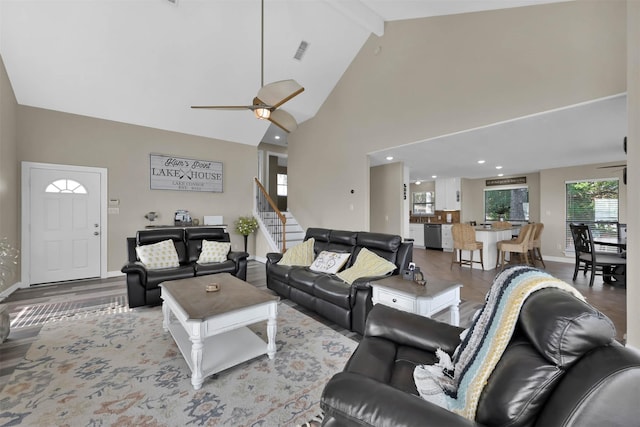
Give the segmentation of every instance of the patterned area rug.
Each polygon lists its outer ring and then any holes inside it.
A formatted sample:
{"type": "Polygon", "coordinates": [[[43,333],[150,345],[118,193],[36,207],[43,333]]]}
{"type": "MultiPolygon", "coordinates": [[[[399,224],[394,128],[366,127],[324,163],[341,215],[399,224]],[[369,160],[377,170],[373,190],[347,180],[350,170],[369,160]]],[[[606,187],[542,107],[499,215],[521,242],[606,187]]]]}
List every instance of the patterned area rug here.
{"type": "MultiPolygon", "coordinates": [[[[286,426],[302,424],[319,412],[318,404],[323,387],[332,375],[340,371],[356,346],[355,342],[284,304],[279,304],[277,352],[274,360],[269,360],[266,355],[244,363],[206,379],[201,390],[194,391],[190,382],[190,372],[171,336],[162,329],[162,315],[159,307],[75,321],[50,323],[44,326],[37,341],[33,343],[24,360],[16,369],[0,396],[0,425],[121,426],[186,426],[190,425],[271,426],[286,426]]],[[[263,322],[251,327],[266,340],[266,326],[263,322]]]]}

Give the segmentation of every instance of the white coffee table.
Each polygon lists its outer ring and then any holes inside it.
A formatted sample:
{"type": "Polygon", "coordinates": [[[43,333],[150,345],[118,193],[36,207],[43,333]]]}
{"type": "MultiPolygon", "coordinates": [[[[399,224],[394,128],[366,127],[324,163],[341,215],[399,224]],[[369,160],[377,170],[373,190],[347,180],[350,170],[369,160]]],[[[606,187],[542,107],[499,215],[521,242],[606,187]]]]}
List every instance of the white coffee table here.
{"type": "Polygon", "coordinates": [[[382,304],[405,311],[429,317],[447,308],[450,314],[450,323],[459,327],[459,315],[460,289],[462,285],[439,279],[427,279],[426,285],[422,286],[412,281],[403,279],[398,274],[387,278],[370,282],[372,289],[372,304],[382,304]]]}
{"type": "Polygon", "coordinates": [[[163,316],[163,328],[171,333],[183,356],[192,372],[191,382],[195,390],[200,389],[206,377],[266,353],[270,359],[274,358],[276,351],[275,339],[277,327],[277,306],[279,298],[261,290],[227,273],[223,273],[161,283],[161,292],[163,316]],[[247,326],[267,319],[267,343],[247,327],[247,326]],[[212,283],[220,283],[220,290],[216,292],[206,292],[205,286],[212,283]]]}

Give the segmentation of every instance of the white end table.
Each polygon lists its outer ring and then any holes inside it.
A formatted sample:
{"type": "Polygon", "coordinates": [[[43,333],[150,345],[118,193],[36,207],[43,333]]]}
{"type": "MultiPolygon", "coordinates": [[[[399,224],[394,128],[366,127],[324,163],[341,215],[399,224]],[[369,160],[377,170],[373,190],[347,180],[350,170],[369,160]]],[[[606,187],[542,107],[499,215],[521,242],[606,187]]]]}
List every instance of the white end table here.
{"type": "Polygon", "coordinates": [[[460,289],[462,285],[439,279],[428,279],[425,286],[419,285],[412,281],[406,280],[397,274],[387,278],[370,282],[372,289],[372,298],[373,304],[383,304],[401,310],[429,317],[447,308],[450,313],[450,323],[459,327],[459,315],[460,289]]]}

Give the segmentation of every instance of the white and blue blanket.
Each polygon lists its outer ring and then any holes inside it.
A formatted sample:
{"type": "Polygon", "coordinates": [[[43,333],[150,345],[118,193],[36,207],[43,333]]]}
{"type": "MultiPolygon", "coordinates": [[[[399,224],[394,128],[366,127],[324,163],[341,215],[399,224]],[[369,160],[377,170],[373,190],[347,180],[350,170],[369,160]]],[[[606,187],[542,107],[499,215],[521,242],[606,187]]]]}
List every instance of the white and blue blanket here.
{"type": "Polygon", "coordinates": [[[418,391],[423,398],[469,419],[474,421],[480,396],[490,376],[510,341],[518,319],[521,307],[529,295],[538,290],[545,288],[558,288],[566,291],[584,301],[584,297],[572,286],[546,273],[531,267],[517,266],[503,271],[495,279],[487,295],[484,306],[478,312],[471,326],[461,334],[462,341],[454,353],[453,358],[439,348],[436,354],[440,360],[436,365],[418,365],[414,371],[414,378],[418,391]]]}

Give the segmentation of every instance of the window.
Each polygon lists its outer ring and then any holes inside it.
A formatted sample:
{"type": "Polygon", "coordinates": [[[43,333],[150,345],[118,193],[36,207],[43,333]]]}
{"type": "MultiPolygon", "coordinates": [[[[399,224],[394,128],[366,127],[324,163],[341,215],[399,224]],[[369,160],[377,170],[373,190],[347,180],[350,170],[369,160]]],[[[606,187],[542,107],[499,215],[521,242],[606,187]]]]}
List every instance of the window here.
{"type": "Polygon", "coordinates": [[[510,221],[529,221],[529,210],[528,187],[524,187],[501,188],[499,189],[485,189],[484,196],[485,221],[497,221],[501,220],[510,221]]]}
{"type": "Polygon", "coordinates": [[[434,203],[434,192],[430,191],[428,192],[416,192],[412,193],[412,211],[413,215],[431,215],[435,214],[434,203]]]}
{"type": "Polygon", "coordinates": [[[83,194],[87,194],[85,187],[81,184],[73,180],[67,179],[61,179],[55,181],[47,186],[45,192],[50,193],[66,193],[83,194]]]}
{"type": "MultiPolygon", "coordinates": [[[[607,180],[589,180],[566,182],[566,242],[565,246],[567,250],[573,251],[573,241],[569,227],[569,223],[583,223],[589,226],[595,240],[600,237],[617,237],[618,230],[619,184],[619,179],[611,179],[607,180]]],[[[615,251],[615,248],[602,246],[595,248],[599,251],[615,251]]]]}
{"type": "Polygon", "coordinates": [[[287,175],[285,174],[277,174],[277,195],[280,196],[286,197],[287,195],[287,175]]]}

